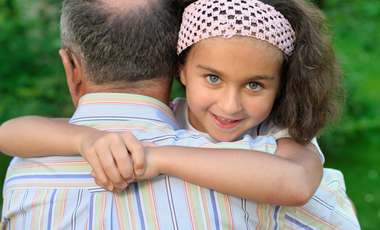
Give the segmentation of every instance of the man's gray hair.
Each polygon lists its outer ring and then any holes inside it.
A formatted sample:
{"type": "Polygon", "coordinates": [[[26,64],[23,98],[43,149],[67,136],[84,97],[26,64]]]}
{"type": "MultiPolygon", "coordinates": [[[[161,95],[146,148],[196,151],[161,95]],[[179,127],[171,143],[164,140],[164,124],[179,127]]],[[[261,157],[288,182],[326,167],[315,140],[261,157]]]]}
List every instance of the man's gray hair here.
{"type": "Polygon", "coordinates": [[[179,28],[180,14],[175,5],[175,1],[167,0],[148,0],[143,4],[136,4],[130,7],[115,8],[98,0],[64,0],[62,8],[61,22],[60,24],[62,45],[67,48],[73,53],[84,68],[87,78],[96,84],[106,84],[120,82],[133,82],[161,77],[173,76],[177,63],[176,47],[179,28]]]}

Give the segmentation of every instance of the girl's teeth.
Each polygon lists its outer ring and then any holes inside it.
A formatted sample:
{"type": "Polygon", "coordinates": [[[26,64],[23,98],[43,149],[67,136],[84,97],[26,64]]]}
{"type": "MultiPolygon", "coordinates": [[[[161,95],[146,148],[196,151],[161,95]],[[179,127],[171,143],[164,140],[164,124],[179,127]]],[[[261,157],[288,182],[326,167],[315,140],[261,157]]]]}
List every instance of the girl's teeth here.
{"type": "Polygon", "coordinates": [[[232,120],[223,118],[215,115],[216,118],[220,121],[224,123],[232,123],[236,121],[237,120],[232,120]]]}
{"type": "Polygon", "coordinates": [[[223,118],[219,118],[226,121],[233,121],[231,120],[225,119],[223,118]]]}

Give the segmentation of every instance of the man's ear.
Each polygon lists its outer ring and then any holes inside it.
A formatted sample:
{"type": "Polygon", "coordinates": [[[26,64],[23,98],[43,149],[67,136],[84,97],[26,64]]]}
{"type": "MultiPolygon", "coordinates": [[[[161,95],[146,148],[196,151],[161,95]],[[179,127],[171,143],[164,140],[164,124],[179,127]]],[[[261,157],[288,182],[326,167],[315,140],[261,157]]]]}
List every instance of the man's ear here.
{"type": "Polygon", "coordinates": [[[184,65],[180,64],[178,65],[178,69],[180,81],[184,86],[186,86],[186,82],[185,71],[184,65]]]}
{"type": "Polygon", "coordinates": [[[60,49],[59,53],[61,57],[62,61],[66,74],[67,82],[72,99],[75,106],[76,107],[80,98],[84,95],[84,88],[83,75],[81,71],[81,66],[80,66],[78,61],[75,56],[76,55],[70,55],[69,51],[68,51],[64,49],[60,49]]]}

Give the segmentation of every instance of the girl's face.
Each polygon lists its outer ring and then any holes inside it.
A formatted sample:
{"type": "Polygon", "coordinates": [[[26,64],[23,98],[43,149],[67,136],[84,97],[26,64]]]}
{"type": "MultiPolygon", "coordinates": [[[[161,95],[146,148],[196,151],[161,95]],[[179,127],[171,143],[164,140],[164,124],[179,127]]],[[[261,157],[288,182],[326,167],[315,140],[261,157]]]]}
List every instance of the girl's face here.
{"type": "Polygon", "coordinates": [[[276,47],[267,42],[250,37],[235,36],[228,39],[221,37],[209,38],[194,44],[188,55],[185,65],[180,66],[180,80],[186,87],[186,91],[189,108],[189,121],[199,131],[206,132],[214,139],[218,141],[230,141],[234,140],[247,130],[261,123],[270,114],[279,89],[281,70],[283,59],[283,53],[276,47]]]}

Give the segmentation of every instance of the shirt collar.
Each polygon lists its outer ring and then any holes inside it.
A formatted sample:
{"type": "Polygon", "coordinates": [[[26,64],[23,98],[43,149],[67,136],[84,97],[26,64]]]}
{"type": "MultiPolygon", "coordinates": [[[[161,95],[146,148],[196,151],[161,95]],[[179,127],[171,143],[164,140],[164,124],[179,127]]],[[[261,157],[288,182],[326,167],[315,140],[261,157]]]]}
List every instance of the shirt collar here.
{"type": "Polygon", "coordinates": [[[166,105],[160,101],[151,97],[136,94],[114,93],[92,93],[84,95],[79,101],[78,107],[70,122],[73,123],[80,124],[80,121],[84,119],[88,120],[91,119],[108,119],[141,120],[148,120],[151,122],[165,123],[175,130],[178,130],[178,125],[174,117],[172,110],[166,105]]]}

